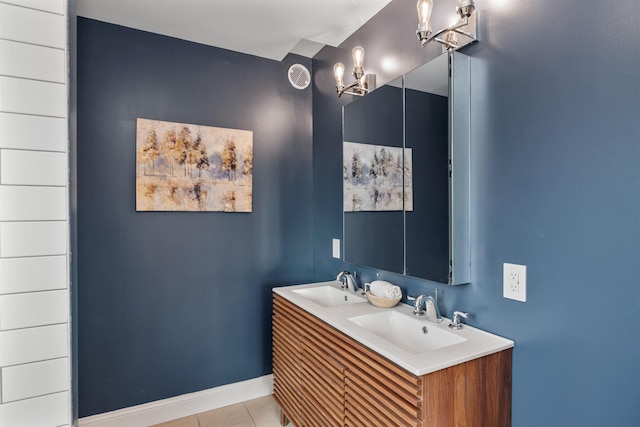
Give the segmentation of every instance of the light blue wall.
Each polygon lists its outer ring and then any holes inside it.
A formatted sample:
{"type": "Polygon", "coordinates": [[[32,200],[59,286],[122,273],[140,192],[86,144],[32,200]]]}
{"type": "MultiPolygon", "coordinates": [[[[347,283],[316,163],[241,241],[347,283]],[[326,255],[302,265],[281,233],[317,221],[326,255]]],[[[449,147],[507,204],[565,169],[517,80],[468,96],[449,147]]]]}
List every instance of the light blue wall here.
{"type": "MultiPolygon", "coordinates": [[[[455,308],[473,313],[469,323],[516,341],[513,362],[513,426],[640,426],[640,341],[636,326],[640,318],[640,4],[635,0],[539,0],[527,2],[478,0],[480,42],[465,49],[472,62],[472,284],[453,288],[436,286],[444,291],[443,307],[449,316],[455,308]],[[523,303],[502,299],[502,263],[527,264],[528,301],[523,303]]],[[[335,61],[349,61],[348,50],[358,43],[366,49],[365,68],[377,73],[381,84],[435,55],[433,47],[424,52],[415,47],[415,0],[395,0],[338,49],[325,48],[314,60],[314,264],[316,281],[332,277],[341,267],[356,268],[368,279],[377,273],[403,286],[409,292],[433,291],[435,284],[341,263],[331,258],[330,239],[341,236],[340,163],[340,106],[349,101],[332,94],[331,67],[335,61]],[[397,59],[398,70],[385,72],[380,64],[386,56],[397,59]]],[[[442,22],[444,2],[435,2],[434,13],[442,22]]]]}

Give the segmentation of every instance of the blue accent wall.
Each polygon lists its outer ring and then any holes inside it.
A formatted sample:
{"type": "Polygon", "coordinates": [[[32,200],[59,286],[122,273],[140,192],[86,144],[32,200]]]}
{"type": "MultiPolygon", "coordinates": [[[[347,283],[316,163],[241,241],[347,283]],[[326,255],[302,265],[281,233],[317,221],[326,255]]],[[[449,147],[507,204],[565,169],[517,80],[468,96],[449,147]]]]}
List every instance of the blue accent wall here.
{"type": "MultiPolygon", "coordinates": [[[[330,69],[335,62],[350,63],[350,48],[361,44],[365,49],[365,71],[375,73],[381,85],[440,53],[438,44],[420,50],[414,32],[417,23],[414,0],[394,0],[338,48],[324,48],[314,59],[313,129],[314,199],[314,279],[326,280],[343,268],[358,270],[365,281],[378,276],[397,283],[410,293],[441,291],[441,307],[448,317],[456,309],[472,313],[468,323],[515,340],[513,371],[513,427],[567,426],[640,426],[640,345],[636,325],[640,316],[640,137],[640,34],[638,27],[640,4],[637,0],[575,0],[526,2],[477,0],[480,42],[463,50],[471,59],[472,87],[471,99],[472,283],[453,287],[347,264],[331,258],[331,239],[342,236],[340,110],[349,97],[336,98],[330,69]],[[527,264],[527,303],[502,298],[502,263],[527,264]]],[[[434,29],[447,25],[445,2],[434,4],[434,29]]]]}
{"type": "Polygon", "coordinates": [[[311,89],[300,91],[289,86],[287,68],[295,62],[311,67],[311,60],[293,55],[278,62],[81,18],[77,30],[77,252],[73,254],[78,277],[78,326],[79,413],[82,417],[262,376],[271,372],[271,287],[278,285],[308,282],[312,277],[312,118],[311,89]],[[254,131],[253,213],[135,212],[135,138],[137,117],[254,131]]]}

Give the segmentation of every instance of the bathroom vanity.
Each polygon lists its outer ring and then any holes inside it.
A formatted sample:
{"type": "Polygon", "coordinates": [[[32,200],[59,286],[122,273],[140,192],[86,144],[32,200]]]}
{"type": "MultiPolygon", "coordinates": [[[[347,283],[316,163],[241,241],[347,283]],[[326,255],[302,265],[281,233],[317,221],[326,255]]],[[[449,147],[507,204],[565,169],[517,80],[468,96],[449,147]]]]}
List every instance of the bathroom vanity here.
{"type": "Polygon", "coordinates": [[[411,307],[402,304],[390,309],[375,308],[362,297],[340,287],[339,281],[314,284],[274,288],[273,335],[274,396],[280,406],[282,426],[291,421],[294,426],[357,426],[361,427],[400,426],[433,427],[462,426],[481,426],[504,427],[511,425],[511,363],[513,342],[466,325],[459,331],[447,330],[448,319],[437,325],[411,315],[411,307]]]}

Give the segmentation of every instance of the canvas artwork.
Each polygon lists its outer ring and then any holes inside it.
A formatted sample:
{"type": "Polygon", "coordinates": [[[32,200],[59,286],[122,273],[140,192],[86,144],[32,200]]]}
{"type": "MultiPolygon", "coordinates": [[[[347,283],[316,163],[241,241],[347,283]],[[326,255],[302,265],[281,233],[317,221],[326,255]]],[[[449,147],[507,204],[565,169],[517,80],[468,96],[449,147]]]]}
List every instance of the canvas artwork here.
{"type": "Polygon", "coordinates": [[[249,131],[152,120],[138,118],[137,123],[136,154],[136,211],[203,211],[252,212],[252,204],[253,132],[249,131]]]}
{"type": "Polygon", "coordinates": [[[404,149],[404,160],[402,148],[349,142],[345,141],[343,145],[343,206],[345,212],[366,211],[402,211],[404,198],[404,210],[413,211],[412,172],[412,149],[404,149]],[[403,174],[404,176],[404,192],[403,189],[403,174]]]}

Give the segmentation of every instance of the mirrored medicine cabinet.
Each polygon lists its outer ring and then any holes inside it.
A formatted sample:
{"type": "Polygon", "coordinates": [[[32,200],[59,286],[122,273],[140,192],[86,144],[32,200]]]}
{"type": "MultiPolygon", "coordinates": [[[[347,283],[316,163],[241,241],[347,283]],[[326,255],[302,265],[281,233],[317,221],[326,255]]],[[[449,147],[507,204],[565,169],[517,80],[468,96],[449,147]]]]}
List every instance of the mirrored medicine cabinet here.
{"type": "Polygon", "coordinates": [[[448,52],[343,107],[343,229],[344,261],[351,263],[452,285],[468,283],[470,279],[470,58],[458,52],[448,52]]]}

